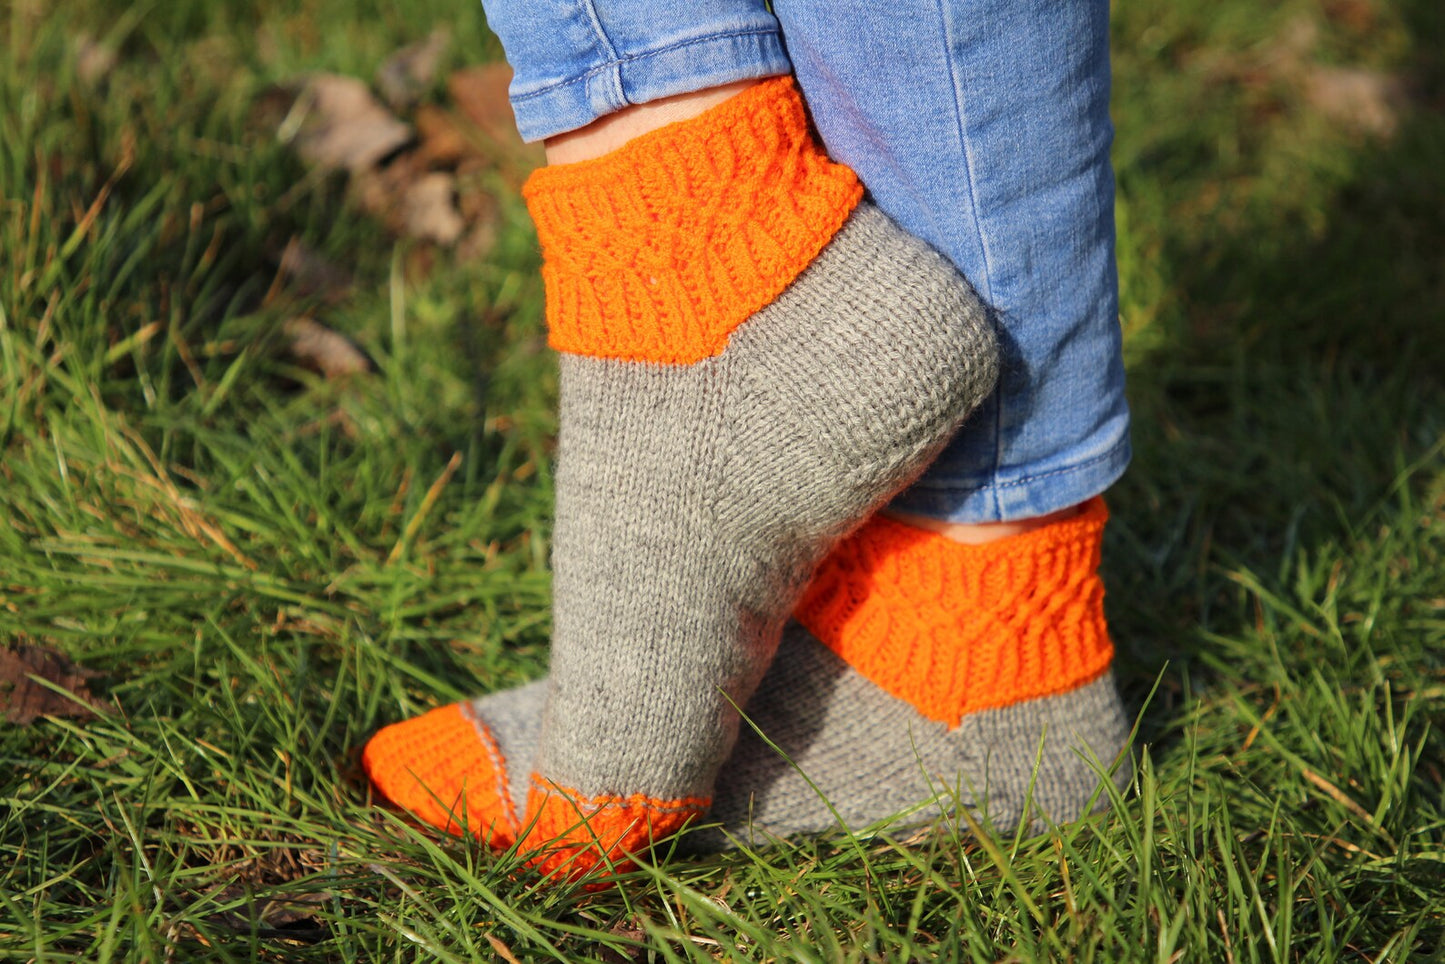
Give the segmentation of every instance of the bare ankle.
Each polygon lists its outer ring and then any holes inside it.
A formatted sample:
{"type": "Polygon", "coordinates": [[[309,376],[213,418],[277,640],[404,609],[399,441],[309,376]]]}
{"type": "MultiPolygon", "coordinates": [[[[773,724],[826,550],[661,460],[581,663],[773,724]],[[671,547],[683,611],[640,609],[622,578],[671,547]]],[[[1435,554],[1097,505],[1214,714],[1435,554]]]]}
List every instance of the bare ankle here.
{"type": "Polygon", "coordinates": [[[1082,511],[1084,502],[1045,515],[1009,521],[971,524],[965,523],[952,523],[926,516],[888,510],[883,513],[895,520],[942,535],[956,542],[975,545],[988,543],[1012,536],[1029,532],[1049,524],[1073,517],[1082,511]]]}
{"type": "Polygon", "coordinates": [[[601,118],[582,128],[549,138],[545,142],[548,165],[574,163],[595,159],[621,147],[632,139],[667,125],[694,117],[756,84],[757,80],[745,80],[629,107],[601,118]]]}

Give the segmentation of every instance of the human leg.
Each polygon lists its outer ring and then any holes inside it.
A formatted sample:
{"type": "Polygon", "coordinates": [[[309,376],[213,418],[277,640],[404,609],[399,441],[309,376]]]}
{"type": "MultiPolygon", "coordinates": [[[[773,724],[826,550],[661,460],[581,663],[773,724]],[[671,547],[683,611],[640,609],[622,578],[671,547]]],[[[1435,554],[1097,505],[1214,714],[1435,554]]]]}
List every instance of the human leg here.
{"type": "MultiPolygon", "coordinates": [[[[1046,465],[971,488],[968,479],[989,477],[974,455],[961,460],[975,475],[945,481],[920,507],[935,510],[942,498],[952,502],[936,517],[899,517],[944,532],[938,539],[899,538],[884,522],[869,525],[830,559],[799,615],[826,641],[826,648],[795,627],[778,665],[748,706],[748,713],[836,799],[853,801],[845,817],[851,824],[887,816],[927,785],[888,778],[900,795],[858,795],[855,790],[902,766],[917,777],[919,760],[889,750],[936,731],[951,737],[933,741],[923,765],[946,785],[959,784],[1002,827],[1024,818],[1018,787],[1033,782],[1035,811],[1057,820],[1077,816],[1098,787],[1090,754],[1109,764],[1127,730],[1108,672],[1109,649],[1095,567],[1102,522],[1097,510],[1069,505],[1121,469],[1128,445],[1119,438],[1118,398],[1109,378],[1082,372],[1099,384],[1071,389],[1093,413],[1071,427],[1053,424],[1055,450],[1038,456],[1046,465]],[[958,575],[968,592],[911,593],[891,562],[903,542],[911,568],[958,575]],[[949,710],[916,689],[941,670],[962,683],[949,710]],[[1010,540],[998,549],[958,555],[948,544],[1041,530],[1045,536],[1010,540]],[[1079,456],[1079,435],[1115,433],[1104,460],[1079,456]],[[991,511],[958,510],[967,504],[1011,506],[1006,524],[969,537],[966,527],[990,525],[991,511]],[[926,660],[911,659],[897,640],[928,640],[926,660]],[[871,756],[858,752],[857,736],[872,732],[871,756]],[[1015,499],[1030,484],[1048,489],[1015,499]],[[869,650],[891,654],[869,660],[869,650]]],[[[1031,406],[1090,345],[1106,375],[1117,363],[1117,330],[1097,320],[1112,311],[1112,236],[1096,191],[1107,187],[1093,170],[1094,195],[1083,192],[1062,215],[1045,204],[1041,225],[1015,224],[996,214],[1003,200],[981,204],[979,217],[1002,233],[992,247],[1025,266],[1077,234],[1092,238],[1055,257],[1075,267],[1043,272],[1057,283],[1077,271],[1082,291],[1042,298],[1038,279],[1011,263],[997,286],[1005,332],[1035,311],[1049,316],[1024,328],[1043,338],[1035,353],[1045,360],[1012,396],[1031,406]],[[1102,290],[1102,305],[1071,317],[1057,304],[1090,305],[1102,290]]],[[[772,833],[825,829],[833,817],[777,763],[772,751],[746,733],[727,766],[713,812],[734,830],[747,814],[772,833]]],[[[541,689],[532,689],[529,703],[512,695],[479,701],[465,711],[485,723],[508,760],[527,760],[529,733],[517,706],[531,705],[535,721],[541,689]]],[[[997,461],[999,438],[1012,439],[1010,451],[1028,452],[999,427],[1013,423],[996,409],[981,450],[997,461]]],[[[1001,150],[996,137],[979,162],[1005,172],[1020,159],[1001,150]]],[[[1081,193],[1035,182],[1009,203],[1024,204],[1041,195],[1081,193]]],[[[1053,123],[1083,125],[1081,139],[1098,165],[1098,140],[1077,115],[1053,123]]],[[[875,74],[872,83],[890,87],[887,75],[875,74]]],[[[881,45],[851,33],[868,50],[881,45]]]]}
{"type": "Polygon", "coordinates": [[[440,824],[455,822],[458,798],[497,843],[518,837],[529,851],[563,839],[561,851],[537,857],[543,869],[578,869],[637,850],[702,813],[738,730],[737,711],[758,683],[808,576],[830,546],[918,473],[993,383],[992,333],[972,292],[943,259],[859,200],[855,180],[813,147],[792,82],[774,79],[754,86],[697,116],[642,135],[602,158],[540,170],[525,190],[544,249],[551,343],[563,354],[555,548],[553,669],[524,806],[499,714],[459,706],[382,733],[367,748],[368,771],[384,793],[440,824]],[[466,756],[459,784],[437,773],[448,757],[466,756]],[[465,742],[467,754],[432,749],[465,742]]]}
{"type": "MultiPolygon", "coordinates": [[[[860,2],[780,0],[775,6],[799,80],[830,153],[854,166],[882,209],[947,255],[974,284],[998,320],[1002,355],[999,387],[919,480],[828,559],[797,614],[801,623],[874,682],[895,695],[907,640],[926,625],[925,637],[949,640],[957,665],[977,664],[969,654],[1012,651],[1014,660],[1056,662],[1077,649],[1081,635],[1096,641],[1086,673],[1034,703],[1036,727],[1069,718],[1079,725],[1077,748],[1107,760],[1116,754],[1127,730],[1107,669],[1111,654],[1097,569],[1103,523],[1079,525],[1100,510],[1092,500],[1123,472],[1129,454],[1113,249],[1113,181],[1109,161],[1107,1],[1045,6],[1035,0],[923,3],[885,8],[860,2]],[[914,570],[961,571],[960,591],[919,596],[889,554],[899,522],[921,531],[906,553],[914,570]],[[1038,605],[1017,606],[1020,592],[1038,605]]],[[[1056,772],[1063,783],[1090,784],[1083,756],[1056,772]]],[[[989,689],[986,673],[971,685],[989,689]]]]}
{"type": "Polygon", "coordinates": [[[875,202],[904,228],[945,254],[971,282],[998,319],[1002,354],[999,387],[922,477],[892,504],[896,511],[963,525],[1030,520],[1082,503],[1107,488],[1124,470],[1129,453],[1114,261],[1113,178],[1109,157],[1108,0],[1049,5],[1035,0],[969,0],[880,5],[858,0],[779,0],[774,5],[800,85],[829,155],[855,169],[875,202]]]}
{"type": "Polygon", "coordinates": [[[484,0],[488,23],[502,42],[514,74],[509,93],[520,134],[527,142],[542,141],[585,128],[633,107],[744,81],[788,74],[792,68],[782,45],[779,25],[763,3],[752,0],[664,0],[646,5],[627,0],[484,0]]]}
{"type": "MultiPolygon", "coordinates": [[[[852,548],[836,552],[806,593],[802,608],[845,623],[842,647],[827,647],[796,621],[788,624],[775,660],[744,710],[748,719],[720,777],[704,830],[685,836],[681,848],[691,852],[844,826],[857,830],[907,812],[903,825],[917,824],[961,805],[998,832],[1073,820],[1103,798],[1099,773],[1112,767],[1128,728],[1107,669],[1112,650],[1096,619],[1098,585],[1083,593],[1070,584],[1092,574],[1106,512],[1096,499],[1060,533],[1026,536],[1012,544],[1012,572],[999,575],[994,546],[953,544],[902,524],[866,525],[852,548]],[[984,582],[1000,605],[969,613],[969,623],[953,627],[947,600],[977,593],[984,582]],[[1040,606],[1063,611],[1045,624],[1052,632],[1026,632],[1040,606]],[[854,578],[848,567],[871,568],[877,585],[854,578]],[[961,631],[976,642],[965,649],[955,645],[961,631]],[[1028,543],[1041,539],[1053,544],[1044,554],[1028,543]],[[976,633],[979,622],[995,631],[976,633]],[[949,557],[937,565],[939,548],[949,557]]],[[[424,798],[412,809],[435,825],[487,833],[498,811],[523,821],[530,763],[538,751],[549,684],[545,680],[434,712],[455,715],[487,740],[480,763],[464,761],[466,751],[480,746],[475,735],[437,731],[421,734],[408,757],[420,781],[448,802],[424,798]],[[461,779],[486,773],[490,782],[461,779]]],[[[409,723],[392,729],[406,735],[409,723]]]]}

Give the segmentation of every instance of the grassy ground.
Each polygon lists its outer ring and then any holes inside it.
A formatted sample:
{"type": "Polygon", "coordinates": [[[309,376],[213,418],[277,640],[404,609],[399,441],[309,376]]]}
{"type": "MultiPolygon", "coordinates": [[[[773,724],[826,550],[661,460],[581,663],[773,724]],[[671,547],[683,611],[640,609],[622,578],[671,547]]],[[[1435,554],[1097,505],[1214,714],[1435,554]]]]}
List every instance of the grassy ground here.
{"type": "Polygon", "coordinates": [[[345,201],[339,179],[311,177],[274,135],[247,122],[266,85],[317,68],[368,76],[394,48],[449,23],[452,66],[496,56],[475,11],[452,0],[222,4],[187,0],[115,10],[99,0],[7,0],[0,9],[0,640],[52,646],[92,671],[101,717],[0,727],[0,959],[21,961],[202,960],[1406,961],[1445,957],[1445,166],[1445,15],[1435,0],[1288,0],[1276,5],[1118,0],[1115,36],[1121,276],[1139,456],[1116,496],[1106,564],[1126,695],[1140,715],[1138,779],[1110,814],[1034,839],[975,840],[955,825],[905,839],[816,841],[645,870],[611,894],[539,888],[509,860],[417,831],[368,805],[354,751],[373,728],[438,702],[522,682],[545,667],[554,367],[541,345],[535,242],[515,194],[498,187],[498,243],[485,264],[410,271],[414,253],[345,201]],[[378,374],[341,385],[300,371],[285,352],[282,308],[266,299],[278,246],[294,236],[355,273],[356,295],[323,315],[376,359],[378,374]],[[81,34],[118,57],[104,81],[86,79],[81,34]],[[1363,78],[1363,101],[1338,79],[1363,78]]]}

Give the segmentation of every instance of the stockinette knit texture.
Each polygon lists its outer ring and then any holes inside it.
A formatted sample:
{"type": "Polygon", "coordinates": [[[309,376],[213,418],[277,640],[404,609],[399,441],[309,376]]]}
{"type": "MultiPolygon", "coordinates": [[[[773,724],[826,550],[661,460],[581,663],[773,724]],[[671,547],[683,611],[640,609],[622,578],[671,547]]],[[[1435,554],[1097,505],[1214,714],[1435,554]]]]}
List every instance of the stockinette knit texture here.
{"type": "MultiPolygon", "coordinates": [[[[824,566],[830,588],[810,587],[808,596],[865,600],[864,610],[898,608],[894,625],[953,626],[924,644],[915,630],[880,640],[895,663],[879,682],[840,656],[848,619],[820,622],[830,641],[821,643],[799,622],[788,623],[774,663],[745,707],[746,723],[722,771],[702,828],[683,837],[680,848],[694,853],[842,826],[860,832],[902,815],[896,830],[963,808],[998,833],[1070,821],[1107,802],[1104,780],[1122,785],[1131,772],[1122,759],[1129,728],[1108,662],[1113,650],[1103,629],[1102,589],[1096,570],[1105,509],[1097,499],[1080,516],[993,545],[961,546],[935,534],[913,529],[901,564],[844,542],[824,566]],[[1039,583],[1040,602],[1016,619],[1017,592],[970,597],[969,589],[997,587],[999,568],[1011,573],[1048,573],[1039,583]],[[939,588],[941,579],[955,590],[921,602],[907,598],[910,590],[939,588]],[[941,692],[968,712],[938,714],[941,692]],[[952,570],[963,559],[976,568],[972,573],[952,570]],[[1080,645],[1074,637],[1098,633],[1092,644],[1080,645]],[[916,583],[919,568],[934,572],[916,583]]],[[[437,726],[416,733],[408,753],[438,787],[464,787],[468,824],[483,832],[500,822],[515,826],[523,812],[498,809],[525,797],[550,683],[542,681],[433,712],[468,719],[471,733],[437,726]],[[461,761],[468,738],[481,765],[461,761]]],[[[898,522],[876,517],[850,543],[888,543],[898,540],[898,522]]],[[[454,819],[446,811],[417,812],[439,827],[454,819]]],[[[505,832],[493,842],[511,843],[505,832]]]]}
{"type": "MultiPolygon", "coordinates": [[[[856,179],[814,146],[791,81],[769,81],[703,115],[646,135],[600,161],[539,171],[526,189],[543,244],[551,339],[562,351],[553,566],[553,651],[546,703],[525,797],[477,759],[477,780],[512,794],[520,820],[490,819],[494,842],[517,836],[540,870],[576,876],[601,862],[616,864],[702,815],[739,731],[738,713],[763,676],[808,576],[833,545],[918,474],[995,383],[993,331],[980,302],[947,261],[859,199],[856,179]]],[[[415,809],[419,795],[446,806],[470,799],[471,787],[429,785],[404,765],[406,736],[382,731],[367,749],[367,767],[382,793],[415,809]]]]}

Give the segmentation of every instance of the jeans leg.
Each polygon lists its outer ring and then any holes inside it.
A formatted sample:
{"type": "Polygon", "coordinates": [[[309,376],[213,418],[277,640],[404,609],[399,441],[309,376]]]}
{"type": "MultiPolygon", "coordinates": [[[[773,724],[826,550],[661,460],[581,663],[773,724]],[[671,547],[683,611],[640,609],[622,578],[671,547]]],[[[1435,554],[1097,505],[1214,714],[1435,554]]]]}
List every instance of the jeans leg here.
{"type": "Polygon", "coordinates": [[[925,475],[892,505],[900,510],[966,523],[1026,518],[1080,503],[1115,482],[1129,461],[1128,411],[1124,396],[1114,246],[1107,0],[904,0],[886,5],[864,0],[778,0],[774,5],[800,85],[831,156],[855,169],[883,211],[949,256],[997,313],[1004,354],[999,389],[925,475]]]}
{"type": "Polygon", "coordinates": [[[623,107],[748,79],[788,74],[792,69],[781,43],[779,25],[762,0],[656,0],[644,4],[633,0],[483,0],[489,25],[501,40],[514,74],[509,94],[523,140],[536,141],[582,127],[623,107]]]}

